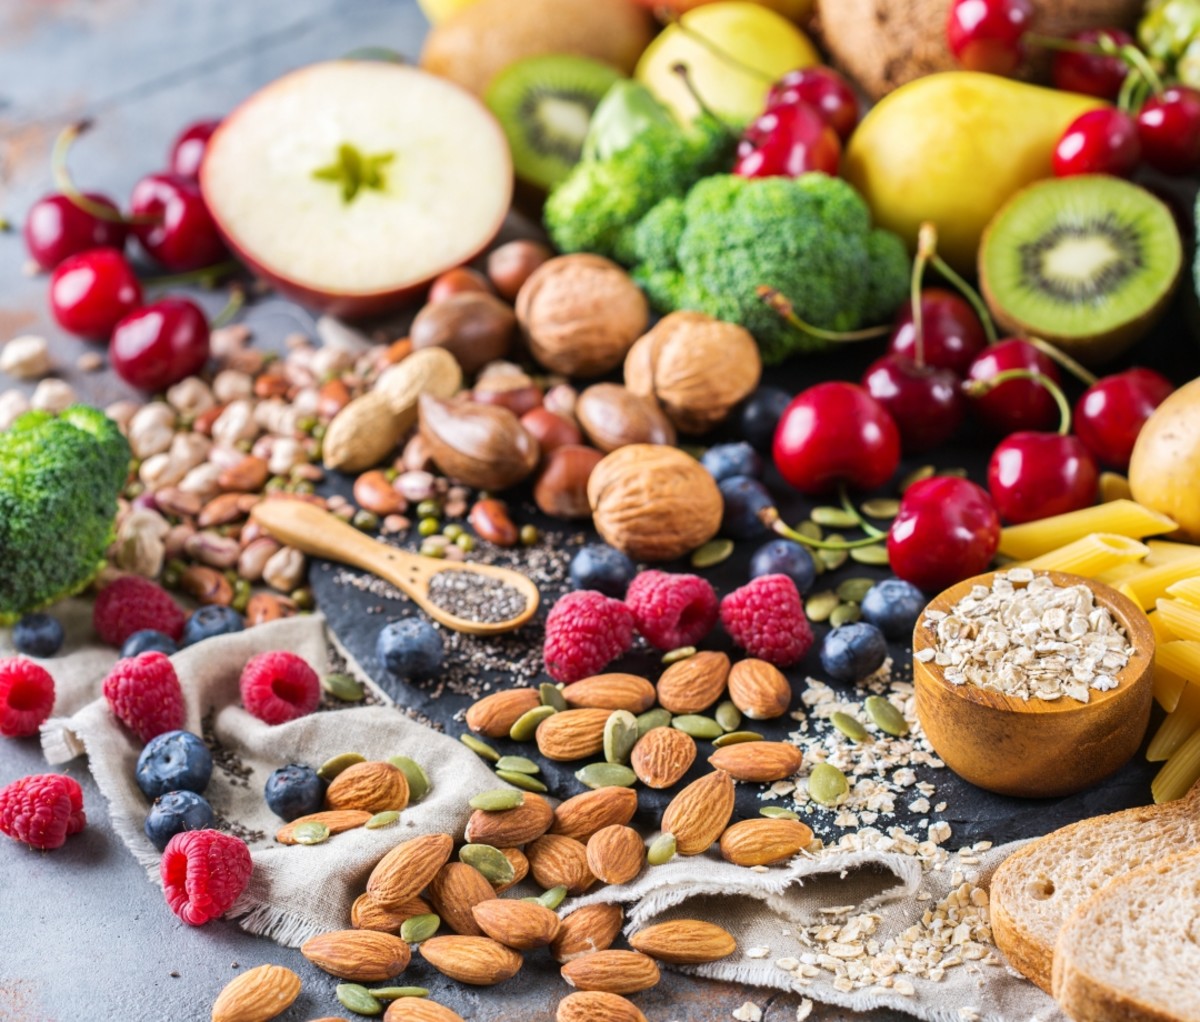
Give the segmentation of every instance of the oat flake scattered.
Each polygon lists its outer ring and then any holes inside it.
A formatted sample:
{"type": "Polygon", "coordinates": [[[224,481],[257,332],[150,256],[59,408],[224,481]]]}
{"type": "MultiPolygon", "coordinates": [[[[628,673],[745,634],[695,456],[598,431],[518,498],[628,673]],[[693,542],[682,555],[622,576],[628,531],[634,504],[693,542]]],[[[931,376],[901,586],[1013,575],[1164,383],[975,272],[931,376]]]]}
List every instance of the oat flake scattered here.
{"type": "Polygon", "coordinates": [[[762,1012],[760,1008],[752,1002],[747,1001],[741,1006],[733,1011],[733,1018],[741,1022],[761,1022],[762,1016],[762,1012]]]}

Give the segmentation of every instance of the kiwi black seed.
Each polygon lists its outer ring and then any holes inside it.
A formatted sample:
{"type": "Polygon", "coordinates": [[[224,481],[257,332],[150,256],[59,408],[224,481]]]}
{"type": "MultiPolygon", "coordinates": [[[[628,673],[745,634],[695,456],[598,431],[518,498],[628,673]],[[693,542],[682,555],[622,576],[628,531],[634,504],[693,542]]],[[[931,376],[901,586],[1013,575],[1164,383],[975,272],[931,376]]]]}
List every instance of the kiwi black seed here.
{"type": "Polygon", "coordinates": [[[1115,357],[1147,332],[1170,301],[1182,266],[1182,243],[1173,217],[1166,205],[1138,185],[1110,176],[1088,175],[1042,181],[1018,193],[998,212],[985,233],[979,257],[980,284],[994,316],[1006,332],[1043,338],[1085,362],[1096,363],[1115,357]]]}
{"type": "Polygon", "coordinates": [[[566,55],[548,55],[528,58],[514,63],[498,74],[489,85],[485,98],[486,103],[499,120],[508,139],[517,176],[528,182],[547,189],[562,180],[579,159],[591,116],[607,89],[622,76],[610,65],[588,58],[566,55]]]}

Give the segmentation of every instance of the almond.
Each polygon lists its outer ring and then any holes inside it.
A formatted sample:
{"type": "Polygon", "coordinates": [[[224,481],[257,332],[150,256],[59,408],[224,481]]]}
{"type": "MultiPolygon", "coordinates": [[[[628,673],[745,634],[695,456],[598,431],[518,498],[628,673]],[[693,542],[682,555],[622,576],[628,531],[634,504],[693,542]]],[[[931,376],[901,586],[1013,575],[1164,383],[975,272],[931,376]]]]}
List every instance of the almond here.
{"type": "Polygon", "coordinates": [[[382,908],[394,911],[416,896],[428,884],[447,861],[453,849],[453,840],[448,834],[430,834],[407,841],[394,848],[383,857],[371,873],[366,886],[367,891],[382,908]]]}
{"type": "Polygon", "coordinates": [[[649,989],[658,983],[660,976],[658,967],[653,959],[637,951],[604,950],[578,958],[562,966],[561,975],[568,984],[580,990],[627,994],[649,989]]]}
{"type": "Polygon", "coordinates": [[[651,730],[639,739],[632,752],[630,764],[641,782],[652,789],[663,789],[671,787],[681,779],[693,763],[697,754],[695,739],[684,732],[672,727],[659,727],[651,730]]]}
{"type": "Polygon", "coordinates": [[[556,1022],[646,1022],[645,1016],[633,1003],[618,995],[601,991],[579,991],[569,995],[559,1002],[556,1014],[556,1022]]]}
{"type": "Polygon", "coordinates": [[[435,910],[445,924],[456,934],[470,936],[483,936],[483,931],[475,921],[472,910],[476,905],[495,898],[495,892],[485,877],[473,867],[461,862],[451,862],[444,865],[428,885],[428,897],[435,910]]]}
{"type": "Polygon", "coordinates": [[[632,788],[609,786],[588,791],[562,802],[554,811],[554,818],[551,832],[586,842],[595,832],[608,825],[630,823],[637,808],[637,794],[632,788]]]}
{"type": "Polygon", "coordinates": [[[759,866],[789,859],[808,846],[813,838],[813,831],[802,822],[793,820],[761,818],[744,820],[728,828],[720,838],[720,852],[727,861],[744,866],[759,866]]]}
{"type": "Polygon", "coordinates": [[[521,688],[496,692],[476,702],[467,710],[465,719],[470,730],[494,738],[507,738],[514,723],[527,711],[540,704],[540,696],[538,690],[530,688],[521,688]]]}
{"type": "Polygon", "coordinates": [[[728,684],[730,698],[745,716],[753,720],[773,719],[781,716],[789,710],[792,697],[791,687],[787,679],[777,667],[765,661],[751,658],[740,661],[729,671],[728,684]]]}
{"type": "Polygon", "coordinates": [[[212,1022],[266,1022],[282,1013],[296,1000],[301,988],[301,979],[292,970],[278,965],[262,965],[246,971],[230,981],[220,993],[212,1008],[212,1022]]]}
{"type": "Polygon", "coordinates": [[[525,848],[533,879],[545,890],[561,885],[566,887],[569,893],[576,895],[583,893],[594,883],[595,879],[588,865],[586,848],[580,841],[559,835],[545,834],[525,848]]]}
{"type": "Polygon", "coordinates": [[[383,1022],[466,1022],[461,1016],[449,1008],[424,998],[405,997],[392,1002],[383,1017],[383,1022]]]}
{"type": "Polygon", "coordinates": [[[661,824],[662,830],[671,833],[676,839],[676,850],[679,855],[694,855],[705,851],[724,831],[734,810],[734,783],[729,774],[721,770],[715,770],[688,785],[675,796],[664,811],[661,824]]]}
{"type": "Polygon", "coordinates": [[[493,899],[476,905],[472,910],[476,922],[486,935],[516,950],[531,950],[549,945],[557,935],[561,925],[559,918],[553,911],[537,903],[510,899],[493,899]]]}
{"type": "Polygon", "coordinates": [[[536,793],[523,793],[523,803],[514,809],[499,811],[475,810],[469,819],[465,831],[465,840],[469,843],[489,844],[495,847],[502,847],[527,844],[544,834],[549,828],[554,818],[554,811],[546,800],[536,793]]]}
{"type": "Polygon", "coordinates": [[[691,965],[713,962],[733,954],[737,946],[733,936],[718,925],[704,921],[688,919],[678,919],[650,926],[629,937],[631,946],[654,959],[674,964],[691,965]]]}
{"type": "Polygon", "coordinates": [[[499,885],[493,885],[497,895],[506,891],[518,884],[528,875],[529,869],[528,859],[521,849],[513,847],[499,849],[513,867],[513,879],[507,883],[499,885]]]}
{"type": "Polygon", "coordinates": [[[609,673],[590,677],[567,685],[562,692],[569,707],[576,708],[598,708],[612,710],[624,709],[636,715],[648,710],[655,703],[655,688],[649,681],[638,676],[622,673],[609,673]]]}
{"type": "Polygon", "coordinates": [[[554,714],[541,722],[537,727],[536,739],[539,750],[544,757],[555,761],[571,761],[595,755],[603,750],[603,732],[611,711],[599,708],[571,709],[554,714]]]}
{"type": "Polygon", "coordinates": [[[412,956],[408,944],[396,936],[371,930],[356,930],[352,929],[325,933],[309,939],[301,947],[302,954],[315,965],[335,977],[358,981],[380,981],[392,978],[405,970],[412,956]]]}
{"type": "Polygon", "coordinates": [[[306,823],[322,823],[328,828],[331,835],[343,832],[360,827],[371,817],[372,813],[360,810],[338,810],[320,812],[297,818],[284,826],[276,834],[276,841],[282,844],[292,845],[297,843],[293,835],[297,827],[306,823]]]}
{"type": "Polygon", "coordinates": [[[565,963],[579,957],[608,949],[619,934],[624,921],[624,913],[621,905],[609,904],[593,904],[581,908],[568,915],[562,922],[557,936],[551,944],[551,954],[560,963],[565,963]]]}
{"type": "Polygon", "coordinates": [[[431,938],[420,945],[420,953],[435,969],[454,980],[471,985],[486,986],[493,985],[511,977],[519,971],[523,961],[521,955],[500,943],[487,937],[467,936],[443,936],[431,938]]]}
{"type": "Polygon", "coordinates": [[[379,905],[370,894],[364,893],[355,900],[351,907],[350,920],[353,928],[374,930],[396,934],[405,921],[413,916],[431,913],[433,909],[421,898],[415,897],[405,902],[396,909],[386,909],[379,905]]]}
{"type": "Polygon", "coordinates": [[[699,713],[716,703],[725,690],[730,671],[730,661],[726,653],[707,651],[697,653],[672,665],[660,676],[657,686],[658,703],[664,708],[675,714],[699,713]]]}
{"type": "Polygon", "coordinates": [[[372,814],[390,810],[403,810],[409,803],[409,786],[404,772],[387,762],[364,762],[350,766],[338,774],[329,785],[325,798],[327,808],[333,810],[361,810],[372,814]]]}
{"type": "Polygon", "coordinates": [[[609,884],[621,884],[629,882],[639,874],[645,862],[646,851],[639,833],[629,826],[613,825],[601,829],[589,839],[586,848],[587,861],[590,871],[600,880],[609,884]]]}
{"type": "Polygon", "coordinates": [[[719,749],[707,760],[714,768],[726,770],[736,781],[766,783],[790,778],[801,768],[802,754],[798,747],[787,742],[763,742],[736,743],[719,749]]]}

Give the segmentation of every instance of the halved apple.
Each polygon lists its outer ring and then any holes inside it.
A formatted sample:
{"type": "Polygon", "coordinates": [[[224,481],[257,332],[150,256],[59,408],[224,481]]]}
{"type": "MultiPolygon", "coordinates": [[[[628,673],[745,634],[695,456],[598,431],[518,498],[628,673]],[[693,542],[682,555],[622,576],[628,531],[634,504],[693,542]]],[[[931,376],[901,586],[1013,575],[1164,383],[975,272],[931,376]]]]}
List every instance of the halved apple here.
{"type": "Polygon", "coordinates": [[[251,97],[226,118],[210,140],[200,176],[204,199],[231,248],[255,271],[293,299],[323,311],[350,318],[385,313],[415,297],[442,271],[465,263],[483,251],[498,231],[511,205],[513,179],[511,156],[502,128],[480,101],[459,86],[414,68],[375,61],[336,61],[313,65],[285,75],[251,97]]]}

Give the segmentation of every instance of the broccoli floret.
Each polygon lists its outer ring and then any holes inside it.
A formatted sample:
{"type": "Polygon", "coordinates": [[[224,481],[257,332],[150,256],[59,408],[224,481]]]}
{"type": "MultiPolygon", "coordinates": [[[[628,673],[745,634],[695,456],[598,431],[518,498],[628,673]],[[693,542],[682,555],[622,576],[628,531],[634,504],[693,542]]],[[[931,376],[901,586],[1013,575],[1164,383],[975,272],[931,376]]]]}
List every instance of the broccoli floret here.
{"type": "Polygon", "coordinates": [[[114,423],[98,410],[75,405],[56,416],[36,410],[23,415],[0,437],[0,623],[10,622],[22,614],[83,589],[102,566],[106,548],[111,541],[118,497],[130,468],[130,447],[114,423]]]}
{"type": "Polygon", "coordinates": [[[697,183],[682,201],[670,199],[651,210],[633,231],[634,275],[657,310],[692,309],[745,326],[757,338],[765,363],[778,363],[795,352],[821,350],[830,343],[792,327],[758,298],[757,288],[764,285],[781,291],[804,322],[829,330],[851,330],[887,319],[902,301],[908,289],[909,259],[898,237],[871,228],[869,212],[862,198],[843,180],[816,173],[793,179],[779,177],[751,180],[732,175],[711,176],[697,183]]]}

